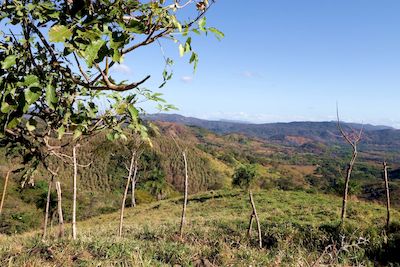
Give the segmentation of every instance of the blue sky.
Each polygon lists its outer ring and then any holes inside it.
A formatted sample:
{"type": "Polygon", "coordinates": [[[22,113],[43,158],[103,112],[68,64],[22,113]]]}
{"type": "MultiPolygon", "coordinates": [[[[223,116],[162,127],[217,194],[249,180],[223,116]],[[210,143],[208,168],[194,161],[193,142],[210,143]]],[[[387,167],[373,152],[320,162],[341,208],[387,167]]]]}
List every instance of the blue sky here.
{"type": "MultiPolygon", "coordinates": [[[[390,125],[400,129],[400,114],[398,110],[400,97],[400,0],[273,0],[238,1],[218,0],[207,16],[207,26],[214,26],[223,31],[226,36],[220,43],[213,36],[194,38],[193,45],[201,59],[196,74],[187,63],[189,57],[179,58],[177,46],[170,46],[166,40],[161,42],[167,55],[175,58],[174,77],[161,91],[169,102],[177,106],[180,114],[208,119],[229,119],[255,122],[300,121],[308,120],[315,121],[334,120],[338,101],[342,120],[348,121],[390,125]]],[[[163,61],[160,47],[156,44],[149,48],[144,48],[127,57],[122,65],[115,70],[123,79],[136,80],[148,73],[152,74],[152,79],[146,86],[157,91],[157,87],[160,83],[163,61]]],[[[154,112],[151,106],[145,106],[150,112],[154,112]]]]}

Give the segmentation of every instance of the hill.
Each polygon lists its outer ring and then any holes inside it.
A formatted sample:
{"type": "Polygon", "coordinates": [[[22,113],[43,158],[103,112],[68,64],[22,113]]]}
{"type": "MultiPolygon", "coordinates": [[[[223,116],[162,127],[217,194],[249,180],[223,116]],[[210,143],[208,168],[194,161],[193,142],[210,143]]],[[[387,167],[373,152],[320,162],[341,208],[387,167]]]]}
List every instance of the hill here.
{"type": "MultiPolygon", "coordinates": [[[[172,124],[168,125],[159,124],[161,133],[152,137],[152,148],[147,144],[137,151],[140,155],[139,161],[138,182],[136,193],[136,199],[139,204],[177,196],[183,187],[184,170],[182,155],[175,142],[188,151],[189,187],[189,193],[225,188],[230,186],[230,178],[233,172],[233,168],[197,147],[196,138],[191,129],[184,126],[172,124]],[[174,141],[171,136],[171,132],[179,135],[179,139],[174,141]]],[[[105,135],[98,135],[82,143],[77,153],[78,162],[83,165],[90,163],[90,166],[78,168],[78,220],[86,219],[97,215],[116,211],[120,206],[121,196],[125,187],[127,170],[136,140],[130,139],[126,142],[112,142],[106,139],[105,135]]],[[[7,192],[3,214],[0,219],[0,233],[19,233],[29,229],[39,227],[42,223],[43,211],[48,190],[48,185],[51,174],[41,165],[33,177],[33,181],[22,189],[20,185],[22,178],[20,173],[12,175],[7,192]]],[[[47,164],[54,170],[58,169],[59,176],[55,177],[61,184],[64,198],[63,200],[65,219],[70,220],[72,205],[72,185],[73,169],[71,165],[52,156],[47,164]]],[[[0,174],[3,178],[9,168],[16,168],[13,163],[3,164],[8,162],[7,157],[0,154],[1,163],[0,168],[0,174]]],[[[56,213],[56,195],[54,192],[51,196],[51,213],[56,213]]],[[[62,154],[71,155],[72,148],[68,146],[61,150],[62,154]]],[[[0,188],[3,189],[4,179],[0,179],[0,188]]],[[[131,203],[130,197],[127,203],[131,203]]]]}
{"type": "Polygon", "coordinates": [[[400,238],[399,212],[394,211],[392,219],[394,222],[386,233],[383,229],[385,210],[382,206],[353,199],[349,202],[348,220],[343,231],[338,227],[341,199],[333,196],[300,192],[273,190],[255,192],[254,196],[261,222],[263,242],[264,246],[261,250],[257,248],[257,239],[255,234],[249,238],[246,233],[251,209],[245,192],[237,190],[215,191],[197,194],[190,197],[188,207],[188,221],[183,241],[177,237],[182,200],[177,198],[131,208],[126,211],[125,225],[122,238],[116,237],[119,214],[114,213],[93,218],[78,224],[78,241],[59,240],[54,236],[56,232],[55,225],[47,241],[42,241],[38,231],[10,237],[0,235],[0,265],[33,266],[99,266],[271,266],[349,266],[353,265],[362,266],[400,264],[398,249],[400,238]]]}
{"type": "MultiPolygon", "coordinates": [[[[186,125],[200,127],[221,134],[239,133],[250,137],[254,137],[280,144],[295,146],[311,145],[317,143],[331,146],[344,144],[343,139],[338,131],[336,122],[301,122],[256,124],[219,121],[211,121],[188,117],[175,114],[153,114],[144,116],[146,120],[172,122],[186,125]]],[[[400,130],[385,126],[364,125],[352,123],[343,123],[343,127],[348,130],[352,129],[359,130],[362,126],[364,130],[363,139],[359,147],[365,151],[388,152],[400,152],[400,130]]]]}
{"type": "MultiPolygon", "coordinates": [[[[343,182],[341,175],[345,169],[349,155],[348,147],[339,145],[331,145],[315,142],[308,143],[309,137],[298,137],[291,140],[297,144],[285,143],[271,139],[267,140],[238,133],[220,134],[195,126],[187,126],[177,123],[163,122],[157,121],[158,133],[153,133],[153,147],[147,145],[143,147],[139,163],[139,179],[136,194],[138,204],[145,204],[158,200],[176,197],[183,189],[183,165],[182,156],[178,146],[187,150],[189,163],[189,194],[231,187],[231,178],[235,168],[241,164],[252,164],[256,166],[258,177],[258,187],[262,189],[300,190],[310,192],[323,192],[338,195],[342,194],[343,182]]],[[[78,150],[78,159],[81,164],[92,162],[89,167],[79,168],[78,179],[78,219],[83,220],[97,215],[109,213],[119,209],[127,173],[126,166],[129,162],[135,142],[131,139],[126,142],[112,142],[100,135],[87,140],[78,150]]],[[[0,222],[0,232],[9,234],[22,232],[34,228],[39,228],[43,222],[43,211],[48,189],[49,173],[41,166],[35,176],[35,184],[20,190],[20,176],[13,175],[8,190],[2,218],[0,222]]],[[[362,149],[354,170],[351,185],[351,193],[361,199],[385,203],[385,193],[381,177],[380,156],[385,155],[391,156],[389,152],[370,151],[365,153],[362,149]]],[[[63,204],[65,219],[70,221],[72,197],[72,166],[53,158],[49,163],[53,169],[59,168],[60,175],[56,178],[61,182],[64,197],[63,204]]],[[[390,162],[390,183],[393,207],[400,207],[400,183],[398,166],[390,162]]],[[[56,212],[56,196],[54,192],[51,196],[51,214],[56,212]]],[[[0,169],[0,175],[4,176],[9,166],[3,165],[0,169]]],[[[62,152],[68,155],[71,151],[71,147],[66,147],[62,152]]],[[[6,157],[0,155],[2,162],[7,162],[6,157]]],[[[3,188],[3,179],[0,180],[0,188],[3,188]]],[[[130,193],[127,202],[131,204],[130,193]]]]}

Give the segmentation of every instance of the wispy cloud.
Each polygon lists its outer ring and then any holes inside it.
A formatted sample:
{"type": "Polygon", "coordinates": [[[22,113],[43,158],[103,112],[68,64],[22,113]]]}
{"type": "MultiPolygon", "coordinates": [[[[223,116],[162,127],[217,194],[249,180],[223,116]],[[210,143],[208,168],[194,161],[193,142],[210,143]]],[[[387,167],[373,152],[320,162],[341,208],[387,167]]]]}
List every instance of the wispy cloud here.
{"type": "Polygon", "coordinates": [[[258,73],[251,71],[247,70],[242,72],[241,71],[241,75],[246,78],[257,78],[262,76],[258,73]]]}
{"type": "Polygon", "coordinates": [[[124,64],[117,64],[113,66],[112,69],[117,72],[123,74],[131,74],[132,72],[131,68],[128,65],[124,64]]]}
{"type": "Polygon", "coordinates": [[[185,83],[191,83],[193,80],[193,76],[182,76],[180,80],[185,83]]]}

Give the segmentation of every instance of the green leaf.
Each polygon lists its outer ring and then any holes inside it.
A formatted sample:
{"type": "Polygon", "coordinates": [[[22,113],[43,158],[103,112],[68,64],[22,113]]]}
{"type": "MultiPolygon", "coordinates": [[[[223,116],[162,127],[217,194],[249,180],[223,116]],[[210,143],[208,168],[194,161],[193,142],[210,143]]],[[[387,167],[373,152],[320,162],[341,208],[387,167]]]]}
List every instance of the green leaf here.
{"type": "Polygon", "coordinates": [[[128,105],[128,110],[130,114],[133,121],[137,121],[139,113],[137,109],[131,104],[128,105]]]}
{"type": "Polygon", "coordinates": [[[15,127],[19,124],[20,120],[20,118],[15,118],[13,119],[8,123],[7,128],[11,129],[15,127]]]}
{"type": "Polygon", "coordinates": [[[181,44],[179,44],[179,53],[182,58],[184,54],[185,53],[185,49],[183,45],[181,44]]]}
{"type": "Polygon", "coordinates": [[[55,109],[55,105],[58,101],[58,99],[56,94],[56,90],[52,85],[50,81],[48,85],[46,88],[46,99],[47,105],[53,109],[55,109]]]}
{"type": "Polygon", "coordinates": [[[3,69],[7,69],[16,64],[16,60],[17,56],[15,55],[10,55],[6,57],[2,63],[2,65],[1,63],[3,69]]]}
{"type": "Polygon", "coordinates": [[[114,134],[112,133],[108,133],[107,135],[107,139],[110,141],[114,141],[114,134]]]}
{"type": "Polygon", "coordinates": [[[49,31],[49,40],[52,42],[62,42],[67,39],[69,39],[72,35],[72,34],[71,30],[67,27],[63,25],[54,25],[49,31]]]}
{"type": "Polygon", "coordinates": [[[28,104],[29,105],[37,101],[40,97],[40,95],[41,91],[35,90],[33,90],[29,88],[24,91],[26,101],[28,104]]]}
{"type": "Polygon", "coordinates": [[[57,129],[58,137],[59,140],[60,138],[60,141],[65,133],[65,128],[66,127],[62,126],[61,127],[57,129]]]}
{"type": "Polygon", "coordinates": [[[85,58],[89,67],[91,67],[94,61],[94,60],[98,58],[98,54],[100,50],[105,43],[105,41],[101,39],[94,41],[89,45],[86,48],[84,54],[85,54],[85,58]]]}
{"type": "Polygon", "coordinates": [[[24,83],[22,84],[28,87],[28,88],[35,87],[40,87],[39,78],[35,75],[28,75],[24,78],[24,83]]]}
{"type": "Polygon", "coordinates": [[[194,52],[193,51],[189,62],[191,64],[193,63],[194,72],[196,71],[198,63],[198,55],[194,52]]]}
{"type": "Polygon", "coordinates": [[[224,33],[213,27],[211,27],[207,29],[216,35],[214,36],[216,36],[218,40],[220,40],[225,37],[224,33]]]}
{"type": "Polygon", "coordinates": [[[35,124],[34,120],[28,120],[26,124],[27,130],[31,132],[35,130],[36,128],[36,122],[35,124]]]}
{"type": "Polygon", "coordinates": [[[12,110],[12,106],[11,106],[6,102],[2,102],[0,111],[5,114],[6,114],[10,111],[12,110]]]}
{"type": "Polygon", "coordinates": [[[199,27],[200,30],[204,32],[206,31],[205,27],[206,25],[206,17],[202,17],[199,21],[198,23],[199,27]]]}
{"type": "Polygon", "coordinates": [[[78,139],[82,134],[82,131],[80,129],[76,129],[74,132],[73,139],[74,140],[78,139]]]}

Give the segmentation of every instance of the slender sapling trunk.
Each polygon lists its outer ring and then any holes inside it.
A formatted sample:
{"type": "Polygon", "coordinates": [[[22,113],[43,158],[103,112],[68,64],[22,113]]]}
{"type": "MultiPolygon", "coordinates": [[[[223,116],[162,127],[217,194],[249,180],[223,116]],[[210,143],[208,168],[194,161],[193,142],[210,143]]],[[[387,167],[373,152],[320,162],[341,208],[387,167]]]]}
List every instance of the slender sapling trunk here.
{"type": "Polygon", "coordinates": [[[58,180],[55,184],[57,193],[58,211],[59,221],[59,238],[63,238],[64,236],[64,223],[62,209],[62,201],[61,186],[59,181],[58,180]]]}
{"type": "Polygon", "coordinates": [[[354,165],[358,154],[356,146],[354,146],[353,149],[353,153],[352,158],[349,164],[346,172],[345,185],[343,195],[342,207],[341,216],[341,222],[343,226],[344,220],[346,217],[347,203],[348,197],[349,183],[354,165]]]}
{"type": "Polygon", "coordinates": [[[250,189],[249,192],[249,196],[252,208],[252,214],[250,220],[248,232],[248,233],[250,236],[251,232],[253,221],[255,218],[257,225],[258,234],[259,242],[259,247],[261,250],[262,246],[262,236],[260,223],[258,215],[256,209],[255,203],[253,197],[252,191],[250,189]]]}
{"type": "Polygon", "coordinates": [[[8,171],[5,178],[3,190],[0,206],[0,215],[2,214],[2,210],[4,203],[7,187],[9,178],[11,171],[8,171]]]}
{"type": "Polygon", "coordinates": [[[128,177],[127,176],[127,181],[123,197],[121,206],[120,219],[119,229],[118,234],[120,238],[122,235],[123,221],[125,205],[129,187],[131,181],[133,169],[134,168],[135,156],[135,152],[134,152],[131,159],[128,177]]]}
{"type": "Polygon", "coordinates": [[[49,214],[50,205],[51,191],[53,181],[54,177],[52,174],[52,177],[50,181],[49,180],[48,189],[47,198],[46,202],[45,215],[44,224],[42,240],[46,239],[47,231],[48,220],[49,214]]]}
{"type": "Polygon", "coordinates": [[[183,229],[186,222],[186,213],[188,194],[188,174],[187,159],[185,151],[182,153],[184,160],[185,171],[184,190],[184,197],[182,213],[181,219],[180,232],[180,237],[182,240],[183,236],[183,229]]]}
{"type": "Polygon", "coordinates": [[[254,219],[254,214],[252,211],[250,218],[248,230],[248,235],[250,238],[252,231],[252,227],[254,219]]]}
{"type": "Polygon", "coordinates": [[[136,184],[137,180],[136,180],[138,168],[137,161],[136,159],[135,164],[133,177],[131,183],[132,181],[132,185],[131,200],[131,207],[135,207],[136,205],[135,192],[136,184]]]}
{"type": "Polygon", "coordinates": [[[76,220],[76,205],[77,187],[77,167],[76,150],[77,146],[75,145],[73,148],[73,166],[74,170],[73,179],[73,201],[72,228],[72,233],[74,241],[77,237],[76,220]]]}
{"type": "Polygon", "coordinates": [[[385,161],[383,162],[384,174],[385,185],[386,197],[386,201],[387,213],[386,222],[386,226],[387,230],[389,228],[390,220],[390,194],[388,180],[388,174],[387,167],[388,169],[387,162],[385,161]]]}

